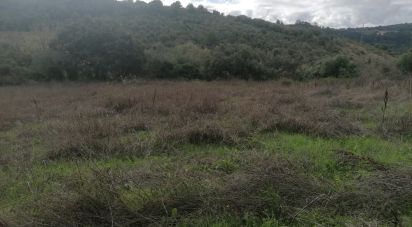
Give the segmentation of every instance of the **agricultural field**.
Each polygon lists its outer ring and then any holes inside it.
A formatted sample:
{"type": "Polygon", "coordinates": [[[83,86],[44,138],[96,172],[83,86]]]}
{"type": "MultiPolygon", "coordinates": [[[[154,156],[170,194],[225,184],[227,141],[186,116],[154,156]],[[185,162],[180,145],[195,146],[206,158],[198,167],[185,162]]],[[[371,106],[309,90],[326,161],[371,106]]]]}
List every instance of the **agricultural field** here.
{"type": "Polygon", "coordinates": [[[368,80],[356,79],[325,79],[302,82],[286,80],[260,82],[242,81],[191,82],[151,81],[76,83],[6,86],[0,88],[0,226],[234,226],[412,226],[412,108],[410,82],[401,80],[368,80]]]}

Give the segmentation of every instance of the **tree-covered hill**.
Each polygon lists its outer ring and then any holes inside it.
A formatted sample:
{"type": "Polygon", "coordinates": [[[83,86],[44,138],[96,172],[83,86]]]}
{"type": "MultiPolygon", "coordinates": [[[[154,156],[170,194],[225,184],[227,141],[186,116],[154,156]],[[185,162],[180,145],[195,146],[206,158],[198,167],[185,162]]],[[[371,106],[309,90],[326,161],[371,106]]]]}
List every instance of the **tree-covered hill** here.
{"type": "Polygon", "coordinates": [[[408,23],[400,24],[387,26],[383,26],[362,28],[354,28],[342,29],[338,30],[339,34],[351,39],[376,46],[380,48],[388,50],[396,54],[403,53],[409,50],[412,46],[412,24],[408,23]]]}
{"type": "Polygon", "coordinates": [[[172,79],[202,79],[206,80],[235,78],[260,80],[281,78],[306,79],[325,77],[353,77],[362,75],[391,76],[400,74],[395,65],[395,59],[381,51],[340,38],[328,29],[324,29],[304,23],[288,25],[244,17],[225,16],[216,11],[211,12],[201,6],[197,7],[190,5],[183,7],[178,1],[171,6],[163,6],[162,2],[157,0],[150,3],[126,1],[121,2],[110,0],[2,0],[0,4],[0,83],[19,83],[31,80],[115,80],[127,78],[172,79]]]}

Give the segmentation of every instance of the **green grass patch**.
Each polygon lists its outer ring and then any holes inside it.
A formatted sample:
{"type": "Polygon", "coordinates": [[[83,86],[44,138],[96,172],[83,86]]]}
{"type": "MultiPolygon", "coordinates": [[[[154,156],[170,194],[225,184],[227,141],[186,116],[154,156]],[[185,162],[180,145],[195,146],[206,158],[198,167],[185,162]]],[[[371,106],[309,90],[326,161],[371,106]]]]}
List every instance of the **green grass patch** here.
{"type": "Polygon", "coordinates": [[[67,181],[71,179],[87,179],[91,174],[93,170],[100,170],[109,169],[115,171],[128,170],[150,163],[157,163],[163,165],[170,163],[170,158],[166,157],[151,157],[142,159],[135,158],[119,159],[86,160],[80,161],[58,161],[43,163],[38,163],[33,166],[26,169],[22,169],[18,167],[3,168],[0,172],[0,180],[2,183],[0,186],[0,211],[21,205],[29,201],[33,201],[45,195],[60,191],[64,191],[64,186],[67,181]]]}
{"type": "Polygon", "coordinates": [[[296,134],[287,134],[282,133],[278,134],[268,134],[260,136],[258,141],[260,141],[265,151],[279,154],[290,160],[295,160],[301,162],[305,170],[309,170],[312,175],[331,178],[337,181],[343,180],[347,180],[348,177],[353,179],[361,175],[367,174],[371,170],[362,166],[358,168],[342,168],[338,155],[340,151],[346,151],[352,153],[357,156],[356,158],[375,161],[389,167],[403,167],[412,165],[412,159],[411,144],[405,142],[385,140],[377,137],[354,137],[334,139],[307,136],[296,134]]]}

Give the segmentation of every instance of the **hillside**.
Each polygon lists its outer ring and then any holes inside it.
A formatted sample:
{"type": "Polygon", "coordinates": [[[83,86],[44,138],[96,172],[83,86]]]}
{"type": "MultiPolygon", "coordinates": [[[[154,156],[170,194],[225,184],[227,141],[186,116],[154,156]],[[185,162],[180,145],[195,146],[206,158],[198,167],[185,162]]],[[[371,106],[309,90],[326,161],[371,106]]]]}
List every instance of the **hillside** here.
{"type": "Polygon", "coordinates": [[[210,12],[201,6],[196,8],[191,5],[184,8],[179,2],[166,7],[159,1],[154,1],[148,4],[143,2],[118,2],[110,0],[101,1],[91,0],[80,1],[64,0],[7,0],[0,3],[0,84],[20,83],[31,80],[45,81],[54,80],[116,80],[128,78],[195,79],[211,80],[232,78],[261,80],[282,78],[305,79],[328,77],[352,77],[373,75],[377,77],[399,75],[394,63],[395,59],[381,51],[340,38],[331,32],[305,23],[290,25],[276,24],[243,16],[238,17],[224,16],[218,12],[210,12]]]}
{"type": "Polygon", "coordinates": [[[362,28],[356,28],[340,29],[337,33],[351,39],[369,44],[374,45],[382,49],[388,50],[396,54],[403,53],[407,51],[412,48],[412,24],[409,23],[401,24],[387,26],[383,26],[362,28]]]}
{"type": "MultiPolygon", "coordinates": [[[[292,25],[224,15],[191,5],[184,7],[178,2],[169,7],[156,0],[150,3],[107,0],[0,0],[0,227],[28,226],[33,227],[57,226],[69,227],[269,227],[328,226],[378,226],[395,227],[412,226],[412,80],[408,73],[412,71],[412,51],[398,57],[386,50],[345,38],[332,29],[313,26],[302,21],[292,25]]],[[[300,7],[295,0],[289,6],[300,7]]]]}

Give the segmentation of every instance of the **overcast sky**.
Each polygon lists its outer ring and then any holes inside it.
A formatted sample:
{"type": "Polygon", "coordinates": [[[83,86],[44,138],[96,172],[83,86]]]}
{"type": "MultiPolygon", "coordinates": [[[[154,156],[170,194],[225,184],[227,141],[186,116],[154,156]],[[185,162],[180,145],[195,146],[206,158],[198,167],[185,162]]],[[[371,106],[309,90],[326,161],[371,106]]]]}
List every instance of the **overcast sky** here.
{"type": "MultiPolygon", "coordinates": [[[[394,24],[408,22],[412,22],[412,0],[180,0],[185,7],[189,3],[196,5],[201,4],[210,9],[215,9],[226,14],[239,15],[241,14],[256,18],[260,18],[272,21],[280,20],[286,23],[293,23],[297,20],[302,20],[318,24],[323,26],[336,27],[354,27],[384,25],[394,24]]],[[[177,0],[162,0],[167,6],[177,0]]]]}

